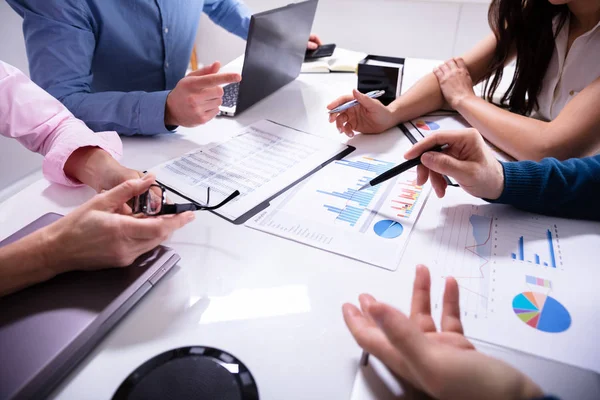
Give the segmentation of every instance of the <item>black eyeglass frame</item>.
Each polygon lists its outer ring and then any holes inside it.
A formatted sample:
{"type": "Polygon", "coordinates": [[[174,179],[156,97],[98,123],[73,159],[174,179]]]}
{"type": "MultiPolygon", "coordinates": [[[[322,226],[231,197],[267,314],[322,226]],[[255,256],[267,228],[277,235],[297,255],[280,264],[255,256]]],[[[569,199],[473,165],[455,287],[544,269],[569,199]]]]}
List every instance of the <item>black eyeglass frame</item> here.
{"type": "Polygon", "coordinates": [[[188,211],[210,211],[218,209],[227,204],[240,194],[239,190],[235,191],[217,205],[211,206],[207,206],[210,202],[210,187],[207,187],[207,195],[206,206],[199,205],[194,203],[187,203],[171,204],[167,203],[167,198],[166,193],[168,189],[162,185],[154,184],[149,187],[148,190],[132,199],[130,205],[133,214],[143,214],[147,216],[154,216],[179,214],[188,211]],[[158,212],[150,211],[148,205],[148,199],[153,188],[157,188],[161,190],[161,206],[158,212]]]}

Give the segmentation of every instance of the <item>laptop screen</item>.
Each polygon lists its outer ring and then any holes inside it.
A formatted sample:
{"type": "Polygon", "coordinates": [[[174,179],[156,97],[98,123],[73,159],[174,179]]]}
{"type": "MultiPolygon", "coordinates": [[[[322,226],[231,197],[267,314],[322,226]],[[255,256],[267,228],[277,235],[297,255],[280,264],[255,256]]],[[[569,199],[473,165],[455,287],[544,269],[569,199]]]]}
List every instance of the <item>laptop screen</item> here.
{"type": "Polygon", "coordinates": [[[287,84],[298,77],[304,58],[318,3],[318,0],[309,0],[253,15],[251,21],[237,105],[237,113],[241,112],[287,84]]]}

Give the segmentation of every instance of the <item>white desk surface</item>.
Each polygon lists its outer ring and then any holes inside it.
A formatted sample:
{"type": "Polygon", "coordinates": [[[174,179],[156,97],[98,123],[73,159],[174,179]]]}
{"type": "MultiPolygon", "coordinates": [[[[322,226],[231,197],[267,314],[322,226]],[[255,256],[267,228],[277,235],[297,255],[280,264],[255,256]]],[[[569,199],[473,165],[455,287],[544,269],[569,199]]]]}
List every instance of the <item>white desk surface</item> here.
{"type": "MultiPolygon", "coordinates": [[[[109,399],[126,376],[142,363],[161,352],[182,346],[201,345],[216,347],[233,354],[247,365],[257,381],[261,399],[350,399],[361,353],[342,320],[341,305],[348,301],[356,302],[359,293],[368,292],[403,309],[408,309],[415,266],[401,264],[397,271],[391,272],[227,222],[211,213],[198,213],[195,221],[173,235],[166,244],[181,254],[181,261],[119,324],[54,393],[55,399],[109,399]]],[[[128,167],[143,170],[182,154],[199,145],[218,140],[228,132],[265,118],[338,140],[345,140],[327,120],[325,105],[340,94],[347,93],[357,84],[355,74],[310,74],[303,76],[234,119],[220,118],[196,129],[181,129],[177,134],[146,137],[123,138],[125,155],[122,161],[128,167]]],[[[5,237],[47,212],[67,213],[94,195],[89,188],[68,189],[40,180],[0,205],[0,239],[5,237]]],[[[600,381],[597,375],[496,348],[494,354],[520,366],[553,393],[580,399],[587,393],[599,393],[600,381]]],[[[399,141],[405,139],[398,129],[399,141]]]]}

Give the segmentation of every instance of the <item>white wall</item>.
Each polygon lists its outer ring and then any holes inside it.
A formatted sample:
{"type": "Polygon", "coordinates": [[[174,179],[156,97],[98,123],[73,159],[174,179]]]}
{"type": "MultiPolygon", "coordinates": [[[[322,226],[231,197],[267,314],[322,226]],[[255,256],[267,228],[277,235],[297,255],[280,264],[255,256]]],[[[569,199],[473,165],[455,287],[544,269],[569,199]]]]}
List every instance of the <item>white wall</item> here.
{"type": "MultiPolygon", "coordinates": [[[[488,32],[487,19],[488,0],[321,0],[312,32],[318,33],[325,42],[333,42],[342,47],[382,55],[444,59],[460,54],[467,50],[488,32]]],[[[41,157],[28,152],[15,141],[0,136],[0,200],[20,186],[5,189],[26,177],[25,182],[40,175],[41,157]]],[[[216,60],[226,63],[244,52],[245,42],[215,25],[203,15],[198,35],[197,46],[200,63],[209,63],[216,60]]],[[[20,18],[4,1],[0,0],[0,59],[17,67],[27,73],[28,69],[20,18]]],[[[287,4],[293,0],[245,0],[254,13],[287,4]]]]}
{"type": "MultiPolygon", "coordinates": [[[[462,54],[488,33],[487,16],[488,0],[431,0],[320,0],[313,29],[327,43],[333,42],[340,46],[373,54],[407,57],[445,59],[462,54]]],[[[203,16],[197,39],[197,46],[199,61],[205,64],[218,60],[225,64],[244,52],[245,45],[243,41],[213,24],[207,17],[203,16]]],[[[287,4],[291,0],[244,0],[254,13],[287,4]]]]}
{"type": "MultiPolygon", "coordinates": [[[[27,150],[14,140],[0,136],[0,202],[6,196],[10,194],[19,187],[10,188],[14,183],[35,173],[40,176],[42,157],[27,150]]],[[[0,60],[13,65],[28,74],[28,66],[21,26],[22,20],[8,5],[5,1],[0,1],[0,60]]]]}

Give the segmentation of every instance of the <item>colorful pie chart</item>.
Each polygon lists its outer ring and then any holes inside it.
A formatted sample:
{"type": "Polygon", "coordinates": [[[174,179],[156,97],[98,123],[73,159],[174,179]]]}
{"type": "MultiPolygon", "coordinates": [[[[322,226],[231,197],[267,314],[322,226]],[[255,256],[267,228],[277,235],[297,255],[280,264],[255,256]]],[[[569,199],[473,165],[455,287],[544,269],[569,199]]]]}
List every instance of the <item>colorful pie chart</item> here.
{"type": "Polygon", "coordinates": [[[417,120],[416,123],[417,128],[423,130],[432,131],[440,129],[440,125],[434,122],[422,120],[417,120]]]}
{"type": "Polygon", "coordinates": [[[403,226],[398,222],[391,220],[381,220],[375,224],[373,228],[375,233],[379,236],[383,238],[392,239],[399,237],[403,232],[403,226]]]}
{"type": "Polygon", "coordinates": [[[533,292],[525,292],[517,295],[513,300],[512,306],[514,312],[519,319],[528,325],[540,331],[551,333],[558,333],[566,331],[571,326],[571,316],[567,309],[559,302],[554,298],[541,293],[533,292]]]}

